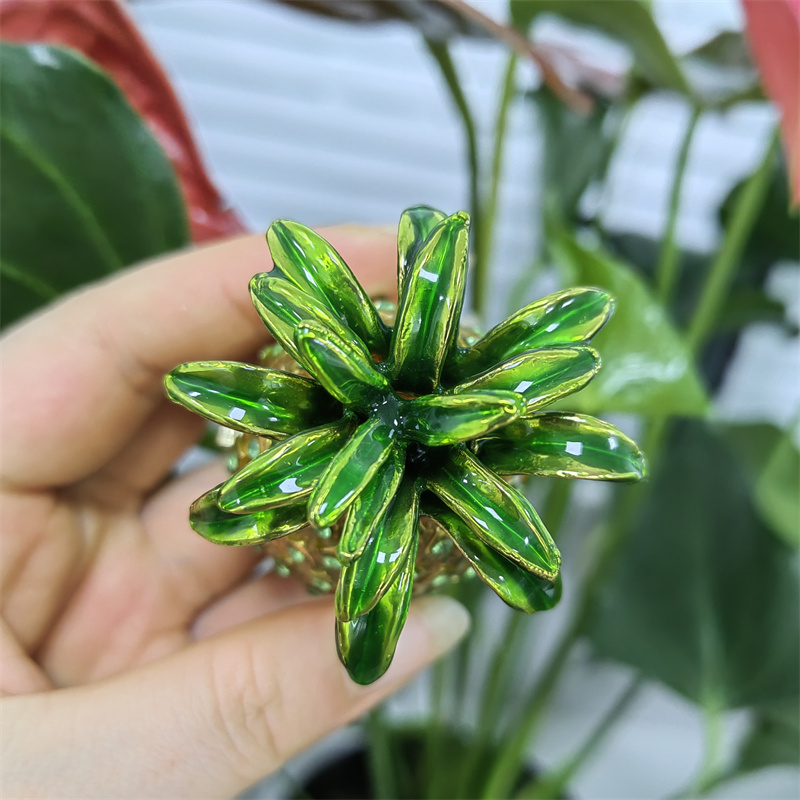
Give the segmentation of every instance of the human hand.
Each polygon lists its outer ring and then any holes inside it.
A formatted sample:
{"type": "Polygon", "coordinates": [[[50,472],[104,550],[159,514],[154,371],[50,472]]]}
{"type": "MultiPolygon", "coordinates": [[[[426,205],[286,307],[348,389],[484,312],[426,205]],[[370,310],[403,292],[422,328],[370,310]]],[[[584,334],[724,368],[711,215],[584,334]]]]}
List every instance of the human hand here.
{"type": "MultiPolygon", "coordinates": [[[[75,295],[8,333],[2,343],[0,562],[3,797],[228,797],[240,792],[314,740],[362,713],[455,643],[469,625],[465,610],[447,598],[426,598],[414,603],[388,675],[368,688],[352,683],[337,660],[333,638],[332,600],[310,600],[295,583],[273,577],[249,578],[260,554],[253,548],[221,548],[198,537],[188,526],[189,502],[225,477],[219,463],[168,481],[173,462],[201,435],[204,422],[164,399],[162,375],[179,363],[196,360],[251,358],[267,337],[245,291],[249,278],[269,265],[263,237],[241,238],[139,267],[75,295]]],[[[370,291],[389,293],[393,280],[394,236],[343,228],[324,231],[370,291]]]]}

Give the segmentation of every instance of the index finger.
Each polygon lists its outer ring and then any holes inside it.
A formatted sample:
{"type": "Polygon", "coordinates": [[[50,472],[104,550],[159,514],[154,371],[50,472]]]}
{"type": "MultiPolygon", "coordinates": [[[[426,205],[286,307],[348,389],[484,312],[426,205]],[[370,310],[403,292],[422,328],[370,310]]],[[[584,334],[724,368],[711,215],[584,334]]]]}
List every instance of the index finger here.
{"type": "MultiPolygon", "coordinates": [[[[139,267],[84,290],[8,333],[3,342],[2,381],[4,386],[0,418],[0,440],[3,444],[2,480],[16,488],[41,488],[67,485],[92,474],[127,443],[137,428],[163,398],[162,376],[182,361],[241,358],[267,340],[268,334],[250,302],[247,288],[250,276],[268,270],[272,262],[263,235],[252,235],[187,252],[139,267]]],[[[391,294],[396,253],[394,236],[386,231],[344,227],[319,231],[339,252],[369,292],[391,294]]]]}

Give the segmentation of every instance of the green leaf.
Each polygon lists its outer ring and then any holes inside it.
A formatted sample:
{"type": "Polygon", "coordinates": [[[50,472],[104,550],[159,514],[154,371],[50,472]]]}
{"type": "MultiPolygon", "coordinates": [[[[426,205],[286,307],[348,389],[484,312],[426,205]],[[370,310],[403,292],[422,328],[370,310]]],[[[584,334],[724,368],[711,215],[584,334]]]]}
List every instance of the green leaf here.
{"type": "Polygon", "coordinates": [[[310,229],[296,222],[280,220],[273,223],[268,230],[267,239],[274,262],[280,271],[300,289],[324,305],[345,324],[373,351],[379,353],[384,357],[388,354],[389,330],[383,323],[369,297],[336,250],[320,236],[310,229]]]}
{"type": "Polygon", "coordinates": [[[358,347],[339,336],[324,325],[317,323],[303,322],[295,329],[294,338],[299,360],[330,394],[344,404],[366,413],[389,397],[393,397],[392,389],[386,377],[375,368],[375,362],[358,347]]]}
{"type": "Polygon", "coordinates": [[[108,76],[74,51],[42,44],[16,45],[0,43],[0,183],[4,199],[0,213],[2,314],[4,326],[71,289],[103,277],[120,268],[184,246],[189,240],[185,207],[172,167],[152,135],[108,76]]]}
{"type": "Polygon", "coordinates": [[[561,595],[561,579],[560,575],[552,582],[526,570],[487,545],[472,532],[459,516],[441,503],[428,503],[424,509],[424,514],[438,521],[448,532],[464,556],[468,559],[479,576],[502,600],[515,609],[528,613],[550,609],[558,603],[561,595]]]}
{"type": "Polygon", "coordinates": [[[650,483],[624,549],[604,583],[589,634],[599,653],[630,665],[712,710],[792,701],[800,691],[797,666],[800,660],[797,553],[774,537],[760,521],[750,500],[747,481],[739,468],[734,453],[718,435],[699,422],[687,422],[675,428],[650,483]]]}
{"type": "Polygon", "coordinates": [[[350,621],[371,611],[391,586],[408,558],[417,535],[419,512],[419,495],[412,481],[404,481],[379,522],[372,528],[369,539],[362,553],[354,560],[344,565],[337,587],[335,602],[337,620],[350,621]]]}
{"type": "Polygon", "coordinates": [[[294,338],[295,329],[301,324],[311,322],[321,324],[333,332],[353,349],[357,350],[365,361],[371,361],[371,357],[364,343],[323,304],[298,288],[288,280],[280,277],[273,277],[271,273],[259,273],[250,280],[250,293],[255,309],[268,329],[285,350],[297,360],[301,360],[294,338]]]}
{"type": "Polygon", "coordinates": [[[218,504],[224,511],[243,514],[292,503],[310,494],[331,459],[346,442],[352,432],[352,423],[346,419],[333,424],[309,430],[277,443],[246,465],[223,484],[220,490],[218,504]]]}
{"type": "Polygon", "coordinates": [[[407,208],[401,215],[398,230],[398,297],[402,297],[404,290],[407,276],[412,267],[414,259],[434,228],[446,217],[445,213],[423,205],[407,208]]]}
{"type": "Polygon", "coordinates": [[[190,507],[190,524],[194,531],[215,544],[228,545],[254,545],[269,541],[292,533],[308,525],[304,502],[279,507],[251,514],[233,514],[220,509],[218,503],[220,485],[198,498],[190,507]]]}
{"type": "Polygon", "coordinates": [[[309,519],[319,528],[331,527],[352,504],[366,487],[397,445],[397,440],[390,429],[377,417],[363,423],[350,440],[331,460],[316,486],[308,504],[309,519]]]}
{"type": "Polygon", "coordinates": [[[549,580],[554,580],[560,568],[560,555],[544,525],[528,501],[515,489],[488,470],[473,456],[465,450],[454,450],[439,469],[426,477],[426,486],[462,519],[479,539],[525,569],[549,580]]]}
{"type": "Polygon", "coordinates": [[[479,446],[478,457],[487,467],[501,474],[530,474],[548,477],[574,478],[621,481],[637,481],[644,477],[646,470],[644,457],[637,445],[614,426],[595,418],[576,414],[546,413],[515,422],[497,432],[494,438],[485,441],[479,446]]]}
{"type": "Polygon", "coordinates": [[[475,391],[454,395],[426,395],[405,403],[403,411],[405,418],[404,431],[407,436],[427,446],[438,446],[467,441],[484,435],[499,427],[506,425],[525,412],[525,403],[522,397],[512,391],[475,391]]]}
{"type": "Polygon", "coordinates": [[[353,681],[363,685],[371,684],[384,674],[391,664],[399,637],[406,620],[411,597],[417,549],[417,537],[412,537],[411,548],[395,581],[371,611],[351,621],[343,622],[337,618],[336,625],[337,648],[341,660],[353,681]]]}
{"type": "Polygon", "coordinates": [[[554,258],[571,282],[595,284],[608,291],[616,299],[617,309],[613,323],[601,332],[593,343],[601,355],[603,364],[598,377],[569,403],[575,410],[596,413],[603,411],[639,413],[652,416],[671,415],[698,416],[706,412],[707,398],[686,342],[670,320],[666,311],[631,267],[621,261],[613,259],[598,249],[589,249],[579,244],[570,232],[550,221],[548,243],[554,258]]]}
{"type": "Polygon", "coordinates": [[[241,431],[268,437],[290,435],[341,416],[341,408],[317,385],[309,379],[280,371],[237,362],[209,361],[184,363],[170,372],[165,379],[165,388],[170,399],[216,423],[241,431]]]}
{"type": "Polygon", "coordinates": [[[437,225],[418,253],[399,304],[389,360],[393,383],[399,390],[424,394],[436,389],[445,359],[455,343],[463,301],[467,263],[469,219],[466,213],[460,212],[447,218],[437,225]]]}
{"type": "Polygon", "coordinates": [[[521,30],[526,32],[534,19],[542,13],[552,13],[580,26],[594,29],[619,41],[630,48],[634,59],[634,72],[656,87],[691,95],[691,91],[679,63],[670,51],[648,7],[639,0],[616,0],[612,2],[599,2],[593,0],[510,0],[511,21],[521,30]]]}
{"type": "Polygon", "coordinates": [[[404,449],[396,448],[379,468],[368,484],[356,498],[348,512],[337,548],[337,556],[342,563],[348,563],[359,557],[363,553],[373,530],[380,521],[389,503],[396,493],[404,473],[405,461],[404,449]]]}
{"type": "Polygon", "coordinates": [[[612,297],[606,292],[594,288],[577,287],[551,294],[524,307],[496,326],[469,350],[457,352],[448,367],[448,376],[458,376],[461,381],[497,367],[499,363],[532,350],[556,347],[589,341],[605,324],[613,312],[614,304],[612,297]]]}
{"type": "Polygon", "coordinates": [[[600,357],[592,347],[578,346],[537,350],[512,358],[464,383],[458,385],[451,390],[457,395],[465,392],[472,393],[483,390],[505,390],[519,393],[526,401],[524,413],[529,414],[585,387],[594,377],[600,368],[600,357]]]}
{"type": "Polygon", "coordinates": [[[740,456],[754,486],[754,501],[763,521],[784,541],[796,548],[800,546],[800,461],[796,440],[797,433],[793,431],[784,431],[772,425],[758,424],[754,425],[730,425],[725,427],[725,435],[740,456]]]}
{"type": "Polygon", "coordinates": [[[758,710],[754,725],[740,747],[734,769],[736,773],[745,773],[779,765],[800,766],[800,704],[794,702],[787,704],[777,705],[758,710]]]}

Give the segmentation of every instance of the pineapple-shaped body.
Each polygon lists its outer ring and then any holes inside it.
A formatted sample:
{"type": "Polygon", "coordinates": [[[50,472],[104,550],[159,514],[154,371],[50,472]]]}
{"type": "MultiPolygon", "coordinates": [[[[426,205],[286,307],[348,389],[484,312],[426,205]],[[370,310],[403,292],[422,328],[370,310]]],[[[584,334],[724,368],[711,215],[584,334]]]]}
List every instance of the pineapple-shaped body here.
{"type": "Polygon", "coordinates": [[[354,681],[370,684],[387,670],[407,614],[415,578],[430,574],[425,563],[453,560],[457,570],[469,566],[507,603],[528,613],[553,607],[560,594],[560,554],[532,505],[502,476],[527,474],[611,480],[638,480],[644,473],[643,457],[634,443],[614,427],[585,415],[542,412],[545,406],[585,386],[599,368],[599,356],[587,343],[612,314],[613,302],[602,290],[582,288],[563,291],[527,306],[471,345],[458,341],[467,267],[469,217],[415,206],[402,214],[398,239],[398,304],[393,324],[388,324],[335,250],[312,230],[291,221],[274,222],[267,235],[275,269],[252,278],[250,289],[255,308],[279,345],[304,371],[226,362],[199,362],[181,365],[166,377],[170,398],[249,438],[240,470],[193,503],[189,518],[196,532],[223,545],[268,543],[302,531],[293,542],[283,542],[283,559],[314,559],[326,569],[316,589],[335,588],[336,640],[340,656],[354,681]]]}

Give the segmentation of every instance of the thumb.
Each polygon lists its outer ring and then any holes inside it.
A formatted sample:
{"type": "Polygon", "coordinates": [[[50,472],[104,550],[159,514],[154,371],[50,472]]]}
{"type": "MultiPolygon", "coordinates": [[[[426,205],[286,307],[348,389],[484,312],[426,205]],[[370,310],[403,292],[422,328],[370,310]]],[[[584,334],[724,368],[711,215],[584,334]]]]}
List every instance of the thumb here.
{"type": "Polygon", "coordinates": [[[370,687],[353,684],[336,657],[329,600],[301,604],[203,641],[165,659],[99,683],[47,693],[6,699],[2,717],[5,766],[4,797],[178,797],[197,798],[232,797],[274,770],[307,745],[363,713],[456,643],[469,627],[469,616],[463,606],[446,597],[432,597],[413,602],[393,663],[386,675],[370,687]]]}

